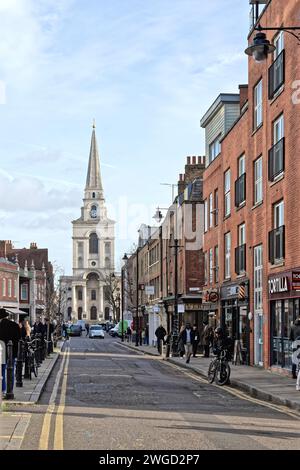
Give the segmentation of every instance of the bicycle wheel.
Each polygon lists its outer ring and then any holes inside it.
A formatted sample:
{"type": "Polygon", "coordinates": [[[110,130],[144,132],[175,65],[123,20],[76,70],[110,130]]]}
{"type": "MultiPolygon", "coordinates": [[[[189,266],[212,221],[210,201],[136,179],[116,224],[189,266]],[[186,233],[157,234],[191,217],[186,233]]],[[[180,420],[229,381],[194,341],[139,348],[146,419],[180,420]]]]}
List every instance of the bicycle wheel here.
{"type": "Polygon", "coordinates": [[[221,362],[218,372],[217,377],[217,381],[218,385],[224,385],[228,383],[230,375],[230,367],[228,363],[226,362],[221,362]]]}
{"type": "Polygon", "coordinates": [[[210,363],[208,371],[208,383],[210,383],[210,384],[214,382],[218,366],[218,363],[217,358],[210,363]]]}
{"type": "Polygon", "coordinates": [[[37,363],[35,357],[35,356],[33,353],[31,356],[31,371],[34,375],[36,378],[38,375],[38,370],[37,363]]]}

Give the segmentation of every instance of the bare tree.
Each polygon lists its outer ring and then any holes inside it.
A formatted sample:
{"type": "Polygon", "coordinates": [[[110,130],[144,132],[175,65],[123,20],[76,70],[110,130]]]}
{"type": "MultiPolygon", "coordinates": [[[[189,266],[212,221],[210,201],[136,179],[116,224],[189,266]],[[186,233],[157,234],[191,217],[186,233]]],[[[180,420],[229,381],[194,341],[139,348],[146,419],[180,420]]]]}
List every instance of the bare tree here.
{"type": "Polygon", "coordinates": [[[51,269],[47,269],[46,274],[46,313],[48,317],[52,320],[56,319],[60,316],[61,312],[61,304],[63,300],[61,288],[60,283],[60,276],[63,275],[63,268],[59,266],[55,261],[51,267],[51,269]]]}
{"type": "Polygon", "coordinates": [[[120,322],[120,305],[121,301],[120,290],[120,281],[121,283],[120,277],[114,274],[110,274],[105,276],[105,285],[104,289],[105,295],[105,300],[111,308],[113,315],[113,322],[120,322]]]}

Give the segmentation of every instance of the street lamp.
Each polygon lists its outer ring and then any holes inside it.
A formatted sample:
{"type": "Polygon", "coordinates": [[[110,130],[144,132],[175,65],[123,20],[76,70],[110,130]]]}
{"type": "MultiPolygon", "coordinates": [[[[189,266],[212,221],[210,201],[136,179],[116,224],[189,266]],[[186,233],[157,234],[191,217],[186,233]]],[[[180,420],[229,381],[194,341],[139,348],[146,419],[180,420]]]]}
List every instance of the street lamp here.
{"type": "Polygon", "coordinates": [[[260,24],[254,28],[257,32],[258,31],[253,40],[253,42],[245,51],[246,54],[253,57],[257,62],[262,62],[267,58],[269,54],[273,53],[276,49],[275,45],[271,44],[269,40],[267,39],[266,34],[262,31],[284,31],[290,34],[298,40],[300,45],[300,33],[296,34],[292,31],[300,31],[300,27],[267,27],[263,28],[260,24]]]}
{"type": "Polygon", "coordinates": [[[124,277],[124,272],[127,268],[126,264],[128,260],[128,257],[126,253],[125,253],[122,259],[124,263],[124,267],[122,267],[121,272],[121,298],[122,302],[121,313],[121,341],[124,342],[124,318],[125,300],[125,296],[124,277]]]}

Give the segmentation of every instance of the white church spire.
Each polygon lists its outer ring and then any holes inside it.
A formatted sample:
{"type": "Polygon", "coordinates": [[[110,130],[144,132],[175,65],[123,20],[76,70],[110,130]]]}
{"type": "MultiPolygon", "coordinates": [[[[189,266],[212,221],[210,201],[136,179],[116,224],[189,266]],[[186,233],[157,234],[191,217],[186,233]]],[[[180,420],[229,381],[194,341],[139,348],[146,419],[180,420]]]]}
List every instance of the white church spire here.
{"type": "Polygon", "coordinates": [[[92,134],[90,152],[88,168],[86,183],[85,191],[99,191],[103,198],[103,189],[101,176],[100,165],[99,155],[95,129],[96,127],[94,119],[93,126],[93,130],[92,134]]]}

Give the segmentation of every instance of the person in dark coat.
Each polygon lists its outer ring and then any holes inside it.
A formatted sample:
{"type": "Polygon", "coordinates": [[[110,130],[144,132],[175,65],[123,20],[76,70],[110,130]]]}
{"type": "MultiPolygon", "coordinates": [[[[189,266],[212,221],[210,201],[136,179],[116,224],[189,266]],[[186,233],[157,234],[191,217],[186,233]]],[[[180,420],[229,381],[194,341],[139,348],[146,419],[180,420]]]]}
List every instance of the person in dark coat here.
{"type": "Polygon", "coordinates": [[[204,357],[209,357],[210,347],[210,345],[213,339],[213,331],[211,327],[209,325],[207,321],[204,321],[203,324],[204,327],[202,335],[202,344],[204,348],[204,357]]]}
{"type": "Polygon", "coordinates": [[[187,323],[185,328],[182,332],[181,335],[182,341],[184,345],[186,357],[186,363],[190,363],[190,358],[193,352],[193,348],[192,346],[195,338],[195,334],[194,330],[192,330],[190,325],[191,324],[187,323]]]}
{"type": "Polygon", "coordinates": [[[41,318],[38,318],[38,319],[35,323],[33,327],[33,333],[36,334],[42,334],[40,335],[44,336],[45,330],[44,325],[42,323],[41,318]]]}
{"type": "Polygon", "coordinates": [[[90,335],[89,334],[90,326],[87,322],[85,325],[86,332],[86,336],[90,335]]]}
{"type": "Polygon", "coordinates": [[[200,334],[196,324],[194,324],[193,327],[194,337],[192,345],[193,349],[193,357],[196,357],[196,353],[197,353],[198,346],[200,339],[200,334]]]}
{"type": "MultiPolygon", "coordinates": [[[[8,319],[9,313],[4,309],[0,309],[0,340],[4,342],[7,347],[9,341],[12,341],[13,345],[13,359],[17,358],[18,350],[18,343],[21,338],[21,331],[19,325],[13,321],[8,319]]],[[[4,378],[2,381],[2,391],[4,392],[6,389],[6,383],[5,379],[6,373],[6,363],[2,367],[2,377],[4,378]]],[[[6,358],[7,356],[7,350],[6,352],[6,358]]]]}
{"type": "MultiPolygon", "coordinates": [[[[296,338],[300,338],[300,317],[297,318],[299,319],[296,319],[294,324],[292,326],[290,332],[290,341],[294,342],[298,339],[296,338]]],[[[293,362],[292,363],[292,375],[294,379],[297,379],[297,364],[293,362]]],[[[293,353],[294,351],[295,347],[294,349],[293,347],[293,353]]]]}
{"type": "Polygon", "coordinates": [[[161,325],[156,329],[155,334],[157,338],[157,347],[159,354],[162,354],[162,350],[161,346],[164,341],[164,339],[167,334],[165,328],[161,325]]]}
{"type": "Polygon", "coordinates": [[[25,327],[24,320],[19,320],[19,326],[21,334],[21,339],[24,340],[25,340],[25,339],[27,335],[26,329],[25,327]]]}

